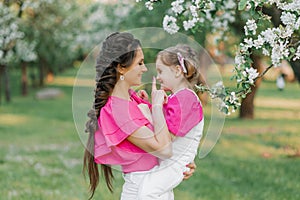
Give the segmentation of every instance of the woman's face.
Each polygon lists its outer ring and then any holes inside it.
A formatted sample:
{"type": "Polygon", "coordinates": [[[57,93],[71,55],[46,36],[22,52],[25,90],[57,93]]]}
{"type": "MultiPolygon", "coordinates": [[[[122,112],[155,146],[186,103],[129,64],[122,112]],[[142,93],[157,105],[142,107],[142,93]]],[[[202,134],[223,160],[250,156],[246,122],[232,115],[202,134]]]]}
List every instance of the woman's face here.
{"type": "Polygon", "coordinates": [[[161,85],[161,89],[166,90],[164,91],[169,91],[174,89],[175,84],[176,74],[175,70],[171,69],[173,68],[169,66],[167,66],[163,63],[159,57],[158,57],[156,61],[157,79],[160,83],[161,85]]]}
{"type": "Polygon", "coordinates": [[[144,56],[143,52],[141,48],[138,48],[136,51],[135,56],[133,62],[127,69],[128,69],[126,73],[124,75],[125,80],[127,81],[130,86],[134,86],[139,85],[142,83],[142,74],[147,71],[147,69],[144,63],[144,56]]]}

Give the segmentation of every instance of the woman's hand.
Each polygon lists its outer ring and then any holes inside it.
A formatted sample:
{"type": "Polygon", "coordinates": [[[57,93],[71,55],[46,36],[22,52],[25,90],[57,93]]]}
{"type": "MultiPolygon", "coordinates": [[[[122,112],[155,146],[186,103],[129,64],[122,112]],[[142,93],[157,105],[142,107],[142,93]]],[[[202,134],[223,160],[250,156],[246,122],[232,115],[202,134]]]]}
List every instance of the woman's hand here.
{"type": "Polygon", "coordinates": [[[149,97],[149,96],[145,90],[141,90],[139,91],[138,91],[137,95],[142,99],[146,101],[148,101],[149,97]]]}
{"type": "Polygon", "coordinates": [[[193,162],[188,164],[187,166],[190,170],[186,172],[184,172],[184,178],[182,179],[186,180],[190,178],[193,174],[194,173],[197,166],[196,165],[194,162],[193,160],[193,162]]]}

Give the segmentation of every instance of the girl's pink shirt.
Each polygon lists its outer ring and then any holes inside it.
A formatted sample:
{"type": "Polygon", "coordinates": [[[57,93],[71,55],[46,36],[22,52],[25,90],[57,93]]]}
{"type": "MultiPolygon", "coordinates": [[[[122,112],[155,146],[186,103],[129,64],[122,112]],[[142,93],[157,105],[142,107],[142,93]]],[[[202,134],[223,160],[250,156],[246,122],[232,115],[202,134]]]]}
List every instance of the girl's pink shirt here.
{"type": "Polygon", "coordinates": [[[164,105],[164,113],[168,128],[170,132],[179,137],[183,137],[195,126],[203,119],[203,109],[198,97],[192,90],[186,88],[179,91],[169,96],[167,104],[164,105]]]}
{"type": "Polygon", "coordinates": [[[126,138],[139,128],[145,126],[153,131],[153,127],[138,108],[138,104],[142,102],[136,101],[139,99],[134,92],[130,90],[131,97],[131,101],[125,100],[111,95],[104,107],[102,107],[98,121],[99,128],[96,132],[95,135],[94,158],[96,163],[114,165],[121,165],[122,169],[124,173],[149,170],[159,163],[158,162],[157,158],[141,149],[130,142],[126,138]]]}

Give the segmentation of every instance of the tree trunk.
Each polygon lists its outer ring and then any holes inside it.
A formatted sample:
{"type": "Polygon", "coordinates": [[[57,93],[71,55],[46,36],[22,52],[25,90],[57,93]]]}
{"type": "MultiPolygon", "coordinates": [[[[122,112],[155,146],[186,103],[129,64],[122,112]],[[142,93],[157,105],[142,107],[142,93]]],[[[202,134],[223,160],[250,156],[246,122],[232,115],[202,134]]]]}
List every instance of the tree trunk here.
{"type": "Polygon", "coordinates": [[[21,73],[22,71],[21,78],[21,92],[22,96],[27,96],[28,94],[28,85],[27,70],[27,63],[23,62],[21,64],[21,73]]]}
{"type": "MultiPolygon", "coordinates": [[[[258,78],[255,83],[255,84],[256,85],[251,87],[251,92],[247,94],[246,98],[242,99],[240,110],[239,117],[243,119],[254,119],[254,101],[255,95],[261,83],[262,79],[263,78],[258,78]]],[[[260,74],[263,70],[263,69],[261,61],[261,57],[256,55],[252,55],[251,58],[253,60],[252,67],[256,69],[260,74]]]]}
{"type": "Polygon", "coordinates": [[[4,71],[4,65],[0,65],[0,104],[2,104],[2,87],[3,83],[4,71]]]}
{"type": "Polygon", "coordinates": [[[45,70],[46,61],[42,58],[41,57],[39,64],[39,85],[40,87],[44,86],[44,82],[45,70]]]}
{"type": "Polygon", "coordinates": [[[5,96],[6,102],[11,102],[11,95],[10,80],[8,71],[8,67],[6,66],[4,66],[4,78],[5,92],[5,96]]]}
{"type": "Polygon", "coordinates": [[[300,60],[292,61],[291,59],[290,63],[296,78],[297,78],[297,79],[300,85],[300,60]]]}

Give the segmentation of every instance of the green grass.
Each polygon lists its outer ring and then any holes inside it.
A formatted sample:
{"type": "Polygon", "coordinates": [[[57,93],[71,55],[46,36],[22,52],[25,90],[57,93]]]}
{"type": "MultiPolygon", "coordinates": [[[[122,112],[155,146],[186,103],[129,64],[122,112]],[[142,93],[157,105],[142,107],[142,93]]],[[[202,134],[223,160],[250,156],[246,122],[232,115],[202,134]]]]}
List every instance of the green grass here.
{"type": "MultiPolygon", "coordinates": [[[[300,158],[296,156],[296,150],[300,151],[300,139],[299,135],[300,125],[300,89],[298,83],[287,84],[286,90],[279,92],[276,88],[275,83],[271,81],[264,81],[256,96],[255,120],[239,120],[236,113],[226,118],[225,124],[220,138],[212,152],[202,159],[196,158],[197,169],[193,177],[181,184],[175,191],[175,200],[213,200],[217,199],[260,200],[268,199],[277,200],[285,199],[289,200],[300,199],[300,179],[299,175],[300,163],[300,158]]],[[[32,200],[39,199],[45,200],[56,199],[63,200],[88,199],[88,183],[83,177],[81,172],[84,147],[76,130],[72,115],[72,84],[68,85],[66,80],[66,84],[53,84],[48,87],[58,87],[64,92],[63,96],[53,100],[35,100],[33,90],[27,98],[14,96],[11,104],[0,105],[0,199],[32,200]]],[[[123,182],[121,172],[114,170],[116,178],[114,183],[115,193],[111,195],[103,183],[98,187],[94,199],[113,200],[119,198],[123,182]]],[[[74,76],[75,71],[69,71],[60,78],[74,76]]],[[[206,118],[209,119],[209,106],[205,106],[206,118]]],[[[209,123],[206,119],[206,128],[209,123]]]]}

